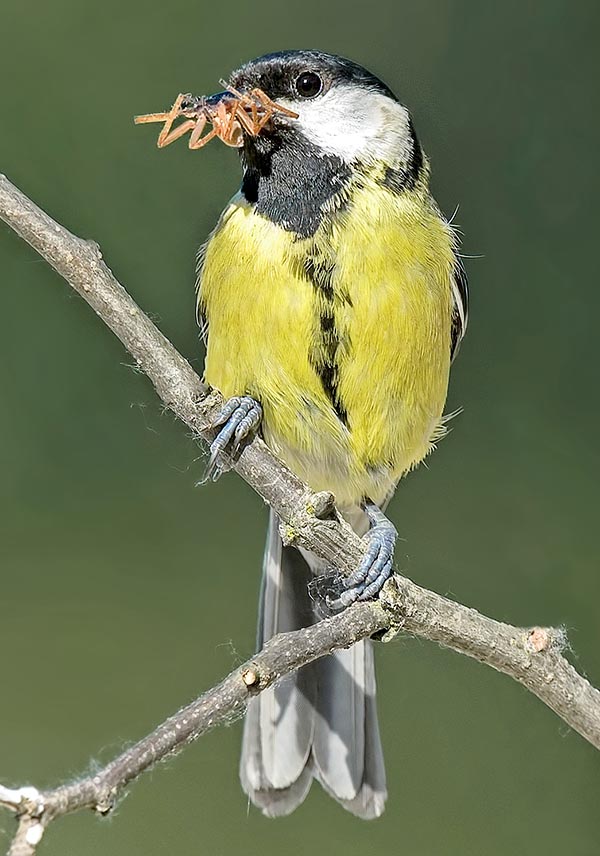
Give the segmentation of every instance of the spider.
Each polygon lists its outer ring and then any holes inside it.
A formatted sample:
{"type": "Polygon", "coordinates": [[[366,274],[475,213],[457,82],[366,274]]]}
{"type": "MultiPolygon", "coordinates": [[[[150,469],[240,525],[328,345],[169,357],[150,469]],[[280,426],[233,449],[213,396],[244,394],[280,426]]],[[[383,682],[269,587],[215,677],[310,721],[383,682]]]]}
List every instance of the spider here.
{"type": "Polygon", "coordinates": [[[246,93],[241,93],[221,81],[227,90],[227,95],[222,97],[214,107],[206,97],[198,98],[188,94],[179,94],[169,112],[136,116],[134,120],[136,124],[163,122],[164,126],[158,136],[157,144],[159,148],[165,147],[191,131],[188,147],[192,150],[200,149],[215,137],[220,138],[227,146],[238,147],[242,146],[244,130],[252,136],[257,136],[275,114],[279,114],[297,119],[298,114],[270,99],[261,89],[255,88],[246,93]],[[207,121],[213,125],[212,129],[203,135],[207,121]],[[181,117],[187,120],[173,128],[174,122],[181,117]]]}

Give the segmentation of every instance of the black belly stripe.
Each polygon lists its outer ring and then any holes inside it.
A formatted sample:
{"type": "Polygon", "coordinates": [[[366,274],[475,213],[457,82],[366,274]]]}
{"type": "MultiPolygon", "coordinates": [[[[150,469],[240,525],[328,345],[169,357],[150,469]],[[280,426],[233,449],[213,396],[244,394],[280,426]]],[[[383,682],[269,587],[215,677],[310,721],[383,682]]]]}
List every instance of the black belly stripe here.
{"type": "MultiPolygon", "coordinates": [[[[340,332],[336,324],[335,308],[340,302],[340,296],[336,295],[333,283],[335,268],[335,259],[321,255],[315,252],[309,252],[303,260],[300,275],[311,283],[315,289],[319,310],[318,325],[319,333],[318,340],[309,355],[310,362],[320,379],[323,389],[340,421],[348,427],[348,414],[339,394],[339,364],[340,332]]],[[[342,300],[349,302],[347,294],[342,300]]]]}
{"type": "Polygon", "coordinates": [[[340,345],[339,334],[336,328],[334,312],[332,307],[326,307],[320,313],[319,322],[321,334],[320,352],[315,368],[319,376],[324,390],[341,422],[348,427],[348,414],[340,398],[338,385],[339,379],[338,351],[340,345]]]}
{"type": "Polygon", "coordinates": [[[303,266],[306,277],[327,301],[333,301],[334,297],[334,293],[332,281],[335,268],[335,261],[314,255],[308,255],[304,261],[303,266]]]}

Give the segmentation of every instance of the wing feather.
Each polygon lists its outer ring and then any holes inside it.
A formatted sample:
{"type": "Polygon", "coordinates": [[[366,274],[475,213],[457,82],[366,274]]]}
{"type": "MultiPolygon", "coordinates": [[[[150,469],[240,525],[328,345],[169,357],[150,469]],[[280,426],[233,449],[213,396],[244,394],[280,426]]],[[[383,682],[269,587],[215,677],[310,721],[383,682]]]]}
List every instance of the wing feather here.
{"type": "Polygon", "coordinates": [[[452,286],[453,307],[452,318],[451,341],[451,358],[454,359],[459,349],[460,344],[466,332],[468,320],[468,281],[466,271],[464,265],[460,256],[456,252],[454,275],[452,286]]]}

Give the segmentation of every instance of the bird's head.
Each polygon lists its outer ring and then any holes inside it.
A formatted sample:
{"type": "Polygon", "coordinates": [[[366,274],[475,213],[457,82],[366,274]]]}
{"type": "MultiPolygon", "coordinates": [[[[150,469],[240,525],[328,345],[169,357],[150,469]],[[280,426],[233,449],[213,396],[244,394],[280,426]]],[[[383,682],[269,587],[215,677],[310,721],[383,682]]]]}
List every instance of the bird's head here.
{"type": "Polygon", "coordinates": [[[244,132],[243,147],[246,155],[252,156],[255,150],[261,153],[288,147],[298,151],[305,149],[323,156],[337,158],[345,164],[368,164],[379,161],[392,168],[407,166],[414,154],[417,144],[409,113],[386,84],[357,64],[341,57],[314,50],[298,50],[268,54],[246,63],[231,75],[227,85],[244,94],[260,89],[269,99],[297,116],[275,111],[269,121],[256,137],[244,132]]]}
{"type": "Polygon", "coordinates": [[[427,167],[408,112],[385,83],[359,65],[344,58],[314,50],[298,50],[267,54],[244,64],[223,82],[224,91],[211,96],[179,95],[170,111],[136,117],[136,123],[165,122],[157,140],[160,148],[190,132],[189,147],[196,150],[215,137],[240,150],[244,169],[241,194],[255,209],[283,227],[304,236],[313,235],[328,211],[339,209],[347,203],[354,187],[360,186],[366,175],[398,194],[427,182],[427,167]]]}

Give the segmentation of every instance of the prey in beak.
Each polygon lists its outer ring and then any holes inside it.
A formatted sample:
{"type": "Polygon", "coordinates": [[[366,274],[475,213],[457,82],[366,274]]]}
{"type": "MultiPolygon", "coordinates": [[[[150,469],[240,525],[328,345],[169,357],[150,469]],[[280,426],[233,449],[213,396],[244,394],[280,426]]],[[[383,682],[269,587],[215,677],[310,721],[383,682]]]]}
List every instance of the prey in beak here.
{"type": "Polygon", "coordinates": [[[163,122],[163,127],[158,136],[157,147],[163,148],[191,131],[188,146],[192,150],[200,149],[216,136],[226,145],[239,148],[243,145],[244,132],[253,137],[257,137],[276,115],[298,118],[297,113],[275,102],[261,89],[255,88],[243,94],[222,81],[220,82],[229,88],[215,95],[198,97],[188,94],[180,94],[168,112],[141,115],[134,118],[135,124],[163,122]],[[207,123],[213,126],[205,132],[207,123]],[[178,119],[184,119],[179,124],[175,124],[178,119]]]}

